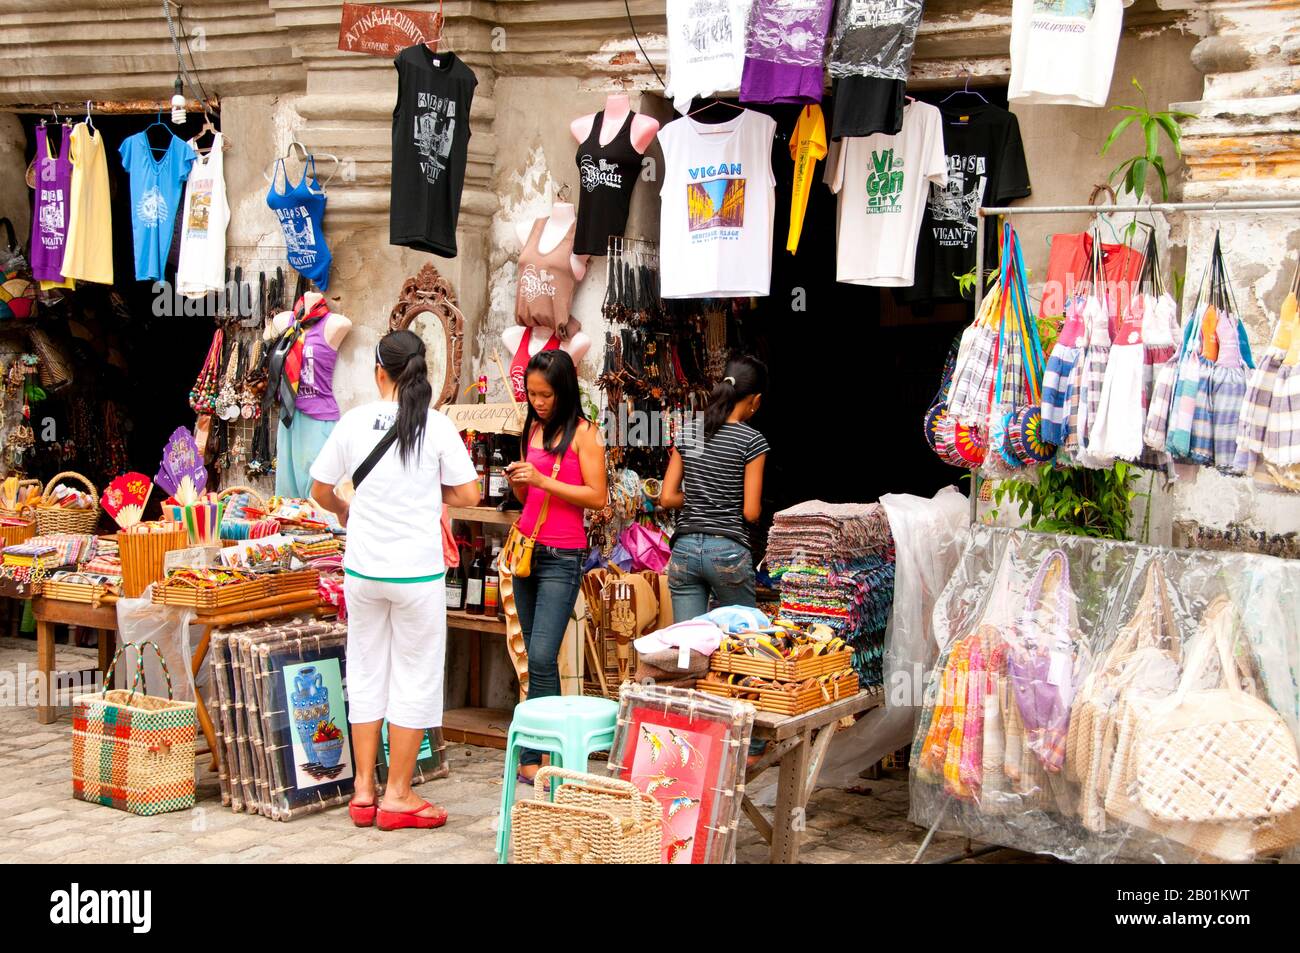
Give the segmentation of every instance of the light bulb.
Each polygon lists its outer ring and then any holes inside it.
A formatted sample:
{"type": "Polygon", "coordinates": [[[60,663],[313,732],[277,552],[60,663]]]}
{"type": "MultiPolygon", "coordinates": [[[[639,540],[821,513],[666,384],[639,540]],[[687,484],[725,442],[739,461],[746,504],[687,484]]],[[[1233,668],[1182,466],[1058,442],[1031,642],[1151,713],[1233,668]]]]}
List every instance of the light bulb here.
{"type": "Polygon", "coordinates": [[[178,75],[174,85],[174,93],[171,99],[171,120],[174,125],[183,125],[186,121],[186,112],[187,102],[183,92],[182,81],[178,75]]]}

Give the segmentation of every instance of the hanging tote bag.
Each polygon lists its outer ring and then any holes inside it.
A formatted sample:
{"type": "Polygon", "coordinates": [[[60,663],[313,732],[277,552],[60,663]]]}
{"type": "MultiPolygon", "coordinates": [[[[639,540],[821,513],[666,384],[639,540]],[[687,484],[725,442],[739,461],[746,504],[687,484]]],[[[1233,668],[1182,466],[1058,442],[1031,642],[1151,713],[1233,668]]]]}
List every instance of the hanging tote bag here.
{"type": "Polygon", "coordinates": [[[145,816],[192,808],[195,802],[195,745],[197,722],[195,702],[175,701],[169,672],[161,651],[154,641],[125,644],[116,652],[104,679],[108,682],[124,652],[131,646],[137,651],[136,673],[130,690],[113,689],[74,698],[72,759],[73,795],[78,799],[145,816]],[[167,698],[144,694],[143,650],[147,645],[157,654],[167,685],[167,698]]]}
{"type": "Polygon", "coordinates": [[[1082,316],[1083,297],[1072,297],[1066,304],[1066,318],[1046,366],[1042,388],[1041,414],[1042,418],[1042,437],[1045,442],[1061,446],[1066,442],[1069,413],[1068,402],[1068,384],[1078,362],[1084,335],[1082,316]]]}
{"type": "Polygon", "coordinates": [[[1142,806],[1156,818],[1178,822],[1242,821],[1279,818],[1300,808],[1300,763],[1296,743],[1284,720],[1269,704],[1241,689],[1232,650],[1238,641],[1233,607],[1223,598],[1207,609],[1204,636],[1188,662],[1176,694],[1152,712],[1137,741],[1137,782],[1142,806]],[[1211,689],[1196,688],[1215,652],[1221,667],[1220,685],[1211,689]]]}
{"type": "Polygon", "coordinates": [[[1033,581],[1018,630],[1018,638],[1012,642],[1008,656],[1008,666],[1015,698],[1025,730],[1025,743],[1049,773],[1059,772],[1064,764],[1070,709],[1073,698],[1078,636],[1077,610],[1070,582],[1068,559],[1063,550],[1053,550],[1042,563],[1033,581]]]}
{"type": "Polygon", "coordinates": [[[972,329],[968,327],[964,333],[951,344],[944,366],[938,390],[932,399],[924,419],[924,438],[933,451],[938,452],[936,443],[939,422],[947,415],[947,400],[960,350],[972,329]]]}
{"type": "MultiPolygon", "coordinates": [[[[1289,293],[1282,305],[1278,322],[1269,345],[1250,378],[1245,396],[1239,425],[1237,454],[1234,460],[1234,469],[1252,475],[1264,450],[1269,427],[1272,403],[1281,378],[1280,374],[1292,342],[1300,339],[1300,308],[1297,304],[1297,287],[1300,282],[1300,265],[1298,263],[1289,293]]],[[[1272,452],[1280,459],[1294,455],[1300,463],[1300,403],[1296,404],[1292,427],[1280,427],[1275,437],[1279,446],[1272,452]]]]}
{"type": "Polygon", "coordinates": [[[1110,349],[1090,442],[1090,451],[1100,458],[1110,460],[1119,459],[1135,461],[1141,456],[1143,449],[1142,433],[1145,422],[1144,403],[1144,365],[1146,349],[1142,337],[1143,314],[1150,296],[1139,295],[1129,301],[1110,349]]]}

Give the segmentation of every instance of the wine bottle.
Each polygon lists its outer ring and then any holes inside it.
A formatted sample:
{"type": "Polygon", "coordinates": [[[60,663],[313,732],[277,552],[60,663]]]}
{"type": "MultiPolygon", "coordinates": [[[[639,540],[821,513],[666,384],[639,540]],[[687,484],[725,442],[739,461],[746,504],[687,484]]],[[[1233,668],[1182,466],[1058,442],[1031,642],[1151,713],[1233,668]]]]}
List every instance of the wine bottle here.
{"type": "Polygon", "coordinates": [[[488,471],[487,434],[478,434],[475,439],[472,455],[472,458],[476,472],[480,501],[488,491],[488,471]]]}
{"type": "Polygon", "coordinates": [[[483,615],[485,604],[485,584],[486,568],[481,543],[476,545],[475,554],[469,568],[466,586],[466,601],[465,610],[468,615],[483,615]]]}
{"type": "Polygon", "coordinates": [[[501,445],[502,440],[498,437],[493,439],[491,443],[491,452],[489,458],[489,487],[485,503],[489,506],[498,506],[510,491],[505,469],[506,461],[501,445]]]}
{"type": "Polygon", "coordinates": [[[448,570],[445,577],[446,607],[449,611],[464,611],[466,603],[466,586],[467,576],[465,566],[465,558],[462,551],[460,564],[448,570]]]}
{"type": "Polygon", "coordinates": [[[484,590],[484,615],[495,618],[500,615],[500,582],[498,566],[500,547],[494,545],[490,556],[486,562],[484,572],[485,583],[484,590]]]}

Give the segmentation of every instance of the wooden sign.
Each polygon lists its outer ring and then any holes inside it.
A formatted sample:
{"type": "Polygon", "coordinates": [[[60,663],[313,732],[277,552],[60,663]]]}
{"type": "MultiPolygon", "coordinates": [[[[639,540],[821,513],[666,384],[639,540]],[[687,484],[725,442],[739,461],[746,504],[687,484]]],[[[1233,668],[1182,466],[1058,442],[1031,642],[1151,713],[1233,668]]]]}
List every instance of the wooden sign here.
{"type": "Polygon", "coordinates": [[[499,404],[455,404],[439,408],[451,419],[458,431],[473,430],[486,433],[522,434],[527,412],[527,404],[501,403],[499,404]]]}
{"type": "Polygon", "coordinates": [[[394,56],[402,50],[440,35],[439,14],[427,11],[407,10],[364,4],[344,3],[338,45],[338,50],[380,56],[394,56]]]}

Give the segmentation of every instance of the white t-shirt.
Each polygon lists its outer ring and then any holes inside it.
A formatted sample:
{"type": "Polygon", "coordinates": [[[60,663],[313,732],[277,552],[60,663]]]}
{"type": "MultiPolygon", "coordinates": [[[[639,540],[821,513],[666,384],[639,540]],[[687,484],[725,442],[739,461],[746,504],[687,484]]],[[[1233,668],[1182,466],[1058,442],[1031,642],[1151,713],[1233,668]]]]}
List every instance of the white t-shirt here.
{"type": "Polygon", "coordinates": [[[940,111],[934,106],[914,101],[905,106],[902,128],[897,135],[876,134],[865,138],[847,138],[831,144],[823,180],[839,195],[837,225],[837,281],[852,284],[905,288],[913,285],[917,244],[930,184],[947,185],[947,168],[940,111]]]}
{"type": "Polygon", "coordinates": [[[665,165],[661,186],[661,213],[660,224],[661,298],[694,298],[767,296],[770,292],[775,184],[770,155],[777,122],[764,114],[747,110],[722,124],[704,124],[686,116],[668,123],[659,133],[665,165]]]}
{"type": "Polygon", "coordinates": [[[719,91],[734,91],[739,89],[745,57],[747,23],[752,0],[667,0],[668,60],[667,92],[679,113],[687,114],[693,97],[706,96],[719,91]]]}
{"type": "MultiPolygon", "coordinates": [[[[438,574],[445,570],[440,526],[443,485],[456,486],[476,481],[476,472],[470,457],[452,422],[444,414],[431,409],[417,459],[404,466],[396,443],[379,460],[357,490],[350,507],[344,568],[360,575],[380,579],[412,579],[438,574]]],[[[396,402],[378,401],[351,410],[341,417],[311,468],[312,479],[334,486],[348,479],[395,422],[399,406],[396,402]]]]}
{"type": "Polygon", "coordinates": [[[1056,104],[1102,107],[1107,101],[1123,18],[1123,8],[1133,0],[1013,0],[1010,48],[1012,66],[1008,95],[1008,101],[1029,104],[1056,104]]]}
{"type": "Polygon", "coordinates": [[[225,283],[226,231],[230,216],[225,185],[221,133],[216,133],[210,153],[206,157],[200,156],[191,166],[182,207],[182,229],[176,282],[178,293],[188,296],[199,296],[222,289],[225,283]]]}

